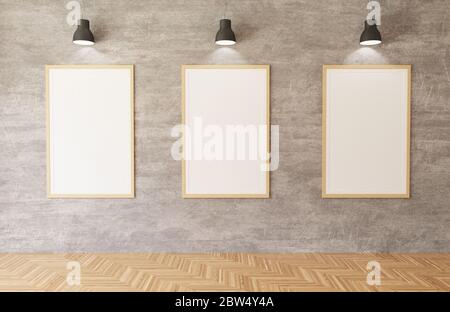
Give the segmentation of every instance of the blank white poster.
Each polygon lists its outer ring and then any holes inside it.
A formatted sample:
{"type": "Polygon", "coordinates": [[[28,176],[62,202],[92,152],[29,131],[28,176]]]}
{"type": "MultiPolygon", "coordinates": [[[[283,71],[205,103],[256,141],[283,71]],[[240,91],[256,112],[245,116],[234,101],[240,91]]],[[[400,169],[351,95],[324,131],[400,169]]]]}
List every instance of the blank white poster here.
{"type": "Polygon", "coordinates": [[[90,65],[50,65],[46,67],[47,81],[47,138],[48,198],[122,198],[134,197],[134,133],[133,100],[134,94],[133,65],[90,65]]]}
{"type": "Polygon", "coordinates": [[[410,65],[367,66],[363,65],[324,65],[324,121],[323,190],[323,197],[336,198],[409,198],[410,102],[410,65]]]}
{"type": "Polygon", "coordinates": [[[267,198],[269,194],[269,178],[268,163],[270,122],[269,117],[269,65],[216,65],[184,65],[183,70],[183,116],[185,128],[183,156],[183,197],[188,198],[267,198]]]}

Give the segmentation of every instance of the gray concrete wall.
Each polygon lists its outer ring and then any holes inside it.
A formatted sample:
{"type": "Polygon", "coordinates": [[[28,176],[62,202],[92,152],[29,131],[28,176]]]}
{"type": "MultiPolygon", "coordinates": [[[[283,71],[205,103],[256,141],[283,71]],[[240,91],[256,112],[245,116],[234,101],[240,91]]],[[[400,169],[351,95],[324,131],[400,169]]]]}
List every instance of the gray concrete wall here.
{"type": "Polygon", "coordinates": [[[231,17],[239,43],[233,48],[216,48],[213,39],[224,10],[223,1],[191,0],[150,1],[138,0],[83,1],[84,17],[90,19],[98,43],[92,48],[81,48],[70,43],[74,29],[66,24],[65,1],[43,0],[0,0],[0,251],[22,252],[43,251],[320,251],[347,252],[375,251],[392,252],[427,251],[450,252],[450,109],[450,0],[382,0],[382,32],[385,41],[381,47],[360,49],[358,42],[367,9],[365,0],[240,0],[228,1],[227,17],[231,17]],[[170,157],[171,127],[180,122],[180,64],[218,64],[222,63],[270,64],[272,69],[272,123],[280,126],[280,169],[271,175],[272,198],[265,200],[181,200],[181,165],[170,157]],[[412,138],[412,198],[408,200],[321,200],[321,67],[328,63],[380,63],[413,65],[412,138]],[[128,200],[48,200],[46,195],[44,64],[136,64],[136,198],[128,200]]]}

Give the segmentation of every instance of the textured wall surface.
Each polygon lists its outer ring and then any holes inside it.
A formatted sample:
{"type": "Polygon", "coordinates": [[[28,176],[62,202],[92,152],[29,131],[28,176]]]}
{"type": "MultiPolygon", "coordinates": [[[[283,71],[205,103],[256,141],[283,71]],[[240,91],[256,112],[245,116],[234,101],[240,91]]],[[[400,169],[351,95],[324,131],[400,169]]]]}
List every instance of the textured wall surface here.
{"type": "Polygon", "coordinates": [[[0,0],[0,251],[318,251],[349,252],[372,251],[394,252],[423,251],[450,251],[450,0],[382,0],[382,21],[383,46],[376,48],[360,48],[358,41],[367,12],[364,0],[230,0],[225,14],[232,19],[238,42],[234,48],[217,48],[213,41],[219,20],[224,14],[224,1],[193,0],[141,1],[135,0],[81,1],[84,17],[89,18],[98,43],[92,48],[75,46],[70,42],[74,29],[66,23],[66,1],[42,0],[0,0]],[[180,64],[270,64],[272,71],[272,123],[280,126],[280,168],[271,174],[271,198],[266,200],[182,200],[181,195],[181,164],[171,159],[170,150],[173,141],[169,130],[181,120],[180,104],[181,98],[180,64]],[[321,65],[334,63],[413,64],[412,131],[412,198],[408,200],[321,200],[321,65]],[[136,198],[128,200],[50,200],[46,198],[46,186],[44,64],[136,64],[136,198]]]}

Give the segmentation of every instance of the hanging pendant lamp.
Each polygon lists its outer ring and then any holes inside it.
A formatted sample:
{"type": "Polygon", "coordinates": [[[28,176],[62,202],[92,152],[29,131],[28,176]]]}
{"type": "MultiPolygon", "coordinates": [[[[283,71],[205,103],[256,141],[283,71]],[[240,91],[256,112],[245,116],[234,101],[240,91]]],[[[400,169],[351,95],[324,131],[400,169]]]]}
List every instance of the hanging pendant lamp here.
{"type": "Polygon", "coordinates": [[[363,33],[361,35],[360,40],[360,44],[364,46],[370,46],[377,45],[382,43],[382,38],[380,33],[375,22],[371,26],[366,19],[363,33]]]}
{"type": "Polygon", "coordinates": [[[218,45],[227,46],[234,45],[236,42],[236,38],[234,33],[231,27],[231,20],[227,19],[221,19],[220,22],[220,28],[216,35],[215,42],[218,45]]]}
{"type": "Polygon", "coordinates": [[[84,19],[80,19],[78,22],[78,26],[73,36],[73,43],[79,45],[89,46],[95,44],[95,42],[93,34],[90,29],[90,24],[89,20],[84,19]]]}

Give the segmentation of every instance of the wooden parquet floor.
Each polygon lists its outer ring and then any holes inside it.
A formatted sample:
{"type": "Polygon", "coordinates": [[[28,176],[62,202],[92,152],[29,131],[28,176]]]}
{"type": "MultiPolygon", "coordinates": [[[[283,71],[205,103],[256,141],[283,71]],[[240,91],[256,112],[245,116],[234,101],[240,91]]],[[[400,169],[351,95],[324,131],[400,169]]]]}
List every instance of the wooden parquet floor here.
{"type": "Polygon", "coordinates": [[[171,254],[158,253],[144,254],[87,254],[0,254],[0,291],[450,291],[450,254],[333,254],[315,253],[289,254],[227,253],[171,254]],[[381,266],[381,286],[369,286],[365,280],[369,271],[366,267],[369,261],[378,261],[381,266]],[[66,266],[71,260],[80,263],[80,284],[71,286],[66,280],[68,273],[75,272],[66,266]]]}

